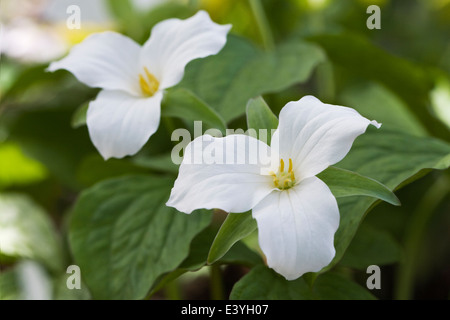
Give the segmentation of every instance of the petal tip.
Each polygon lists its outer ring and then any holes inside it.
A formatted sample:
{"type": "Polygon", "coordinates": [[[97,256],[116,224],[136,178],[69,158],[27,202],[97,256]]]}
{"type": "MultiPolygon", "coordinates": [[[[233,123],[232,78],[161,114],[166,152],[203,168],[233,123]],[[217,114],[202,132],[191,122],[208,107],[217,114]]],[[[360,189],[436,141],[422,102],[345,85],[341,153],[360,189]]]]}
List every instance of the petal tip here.
{"type": "Polygon", "coordinates": [[[370,124],[374,126],[378,129],[380,129],[382,125],[382,123],[378,123],[377,121],[373,120],[369,122],[371,123],[370,124]]]}

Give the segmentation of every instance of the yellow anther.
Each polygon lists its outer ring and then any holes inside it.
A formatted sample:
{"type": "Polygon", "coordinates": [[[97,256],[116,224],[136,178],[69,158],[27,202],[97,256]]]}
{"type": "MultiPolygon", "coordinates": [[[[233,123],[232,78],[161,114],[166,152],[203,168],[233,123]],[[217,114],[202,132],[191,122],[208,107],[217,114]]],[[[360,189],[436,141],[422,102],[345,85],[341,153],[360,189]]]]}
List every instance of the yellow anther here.
{"type": "Polygon", "coordinates": [[[280,158],[280,164],[279,169],[277,173],[272,172],[268,173],[273,177],[273,180],[274,186],[281,190],[285,190],[293,187],[296,183],[293,167],[292,159],[290,157],[289,159],[289,163],[288,172],[284,172],[284,160],[280,158]]]}
{"type": "Polygon", "coordinates": [[[159,87],[159,82],[154,75],[150,73],[148,69],[144,66],[144,70],[146,77],[146,78],[140,74],[139,75],[139,80],[141,88],[142,91],[144,95],[148,96],[152,96],[158,91],[159,87]]]}

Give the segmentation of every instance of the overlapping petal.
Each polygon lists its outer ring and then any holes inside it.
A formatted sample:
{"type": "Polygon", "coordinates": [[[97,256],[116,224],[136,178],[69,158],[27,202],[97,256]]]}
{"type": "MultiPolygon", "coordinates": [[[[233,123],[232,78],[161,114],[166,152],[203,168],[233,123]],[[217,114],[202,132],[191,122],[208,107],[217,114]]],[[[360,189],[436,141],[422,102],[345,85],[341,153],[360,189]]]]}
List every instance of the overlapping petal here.
{"type": "Polygon", "coordinates": [[[109,32],[98,33],[90,35],[81,43],[73,47],[69,54],[65,58],[50,64],[48,71],[55,71],[59,69],[66,69],[75,75],[78,80],[91,87],[96,87],[109,90],[122,90],[134,95],[140,95],[141,91],[139,85],[139,66],[138,62],[140,54],[141,48],[138,44],[131,39],[118,33],[107,31],[109,32]]]}
{"type": "Polygon", "coordinates": [[[173,207],[182,212],[189,213],[200,208],[212,209],[217,208],[230,212],[245,212],[252,208],[273,190],[272,176],[261,175],[261,169],[267,162],[270,154],[269,147],[264,143],[254,138],[244,135],[231,135],[224,138],[216,138],[206,135],[197,138],[187,146],[182,164],[179,170],[179,175],[173,188],[167,205],[173,207]]]}
{"type": "Polygon", "coordinates": [[[272,140],[272,148],[279,151],[280,158],[287,159],[292,158],[297,179],[303,179],[314,176],[333,164],[342,160],[349,151],[355,139],[365,132],[370,123],[378,128],[381,126],[375,121],[371,121],[363,117],[355,110],[350,108],[323,103],[315,97],[307,96],[298,101],[289,103],[281,110],[279,118],[279,127],[272,140]]]}
{"type": "Polygon", "coordinates": [[[314,176],[304,180],[298,185],[286,191],[274,191],[253,208],[252,215],[257,220],[258,228],[259,244],[267,259],[267,265],[289,280],[295,279],[307,272],[317,272],[330,263],[335,255],[334,242],[334,236],[339,224],[339,213],[336,200],[327,186],[319,179],[314,176]]]}
{"type": "Polygon", "coordinates": [[[216,54],[223,48],[226,42],[226,37],[231,27],[230,25],[219,25],[213,22],[205,11],[199,11],[197,14],[185,20],[173,19],[169,19],[161,22],[154,27],[150,37],[143,47],[140,58],[141,69],[145,67],[159,80],[161,90],[175,85],[183,78],[185,66],[192,60],[216,54]]]}
{"type": "Polygon", "coordinates": [[[121,158],[128,155],[132,155],[139,151],[144,145],[152,134],[156,132],[160,121],[162,92],[158,92],[153,96],[149,98],[139,98],[122,91],[114,91],[104,90],[100,92],[95,101],[91,102],[88,109],[87,118],[87,124],[90,136],[92,141],[103,157],[107,159],[112,157],[121,158]]]}

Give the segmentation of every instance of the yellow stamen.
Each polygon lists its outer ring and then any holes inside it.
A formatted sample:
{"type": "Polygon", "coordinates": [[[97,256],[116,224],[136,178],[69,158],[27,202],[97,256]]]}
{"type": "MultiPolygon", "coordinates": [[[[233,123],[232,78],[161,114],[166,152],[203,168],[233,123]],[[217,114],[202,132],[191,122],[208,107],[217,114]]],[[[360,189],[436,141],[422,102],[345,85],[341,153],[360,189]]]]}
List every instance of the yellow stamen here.
{"type": "Polygon", "coordinates": [[[143,94],[150,97],[152,96],[158,91],[159,87],[159,82],[154,75],[150,73],[146,66],[145,68],[144,66],[144,70],[146,77],[145,79],[140,73],[139,76],[139,81],[143,94]]]}
{"type": "Polygon", "coordinates": [[[293,187],[296,183],[293,167],[292,159],[290,157],[289,162],[288,172],[283,171],[285,167],[284,160],[280,158],[280,164],[279,169],[277,173],[272,172],[268,173],[273,177],[273,182],[275,186],[276,187],[281,190],[285,190],[293,187]]]}

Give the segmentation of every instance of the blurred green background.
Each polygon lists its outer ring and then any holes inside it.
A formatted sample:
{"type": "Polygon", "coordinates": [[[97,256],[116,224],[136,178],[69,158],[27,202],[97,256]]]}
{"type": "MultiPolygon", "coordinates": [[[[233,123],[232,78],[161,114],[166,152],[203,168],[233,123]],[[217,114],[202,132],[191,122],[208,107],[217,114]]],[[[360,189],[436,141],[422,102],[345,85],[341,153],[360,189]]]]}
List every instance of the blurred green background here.
{"type": "MultiPolygon", "coordinates": [[[[215,22],[233,24],[232,34],[246,38],[261,50],[268,50],[292,39],[301,38],[319,45],[329,58],[314,71],[308,81],[285,88],[279,92],[265,92],[264,97],[276,115],[286,103],[309,93],[327,102],[354,107],[366,117],[376,119],[389,129],[399,130],[418,137],[429,136],[450,142],[450,0],[261,0],[267,23],[259,21],[251,1],[241,0],[65,1],[1,0],[0,127],[0,299],[41,297],[80,299],[89,298],[89,291],[65,291],[65,268],[73,262],[67,242],[67,223],[71,208],[80,191],[104,179],[132,173],[158,172],[172,146],[168,144],[170,126],[188,126],[182,121],[162,122],[160,130],[135,158],[104,162],[92,145],[83,122],[83,111],[98,92],[81,84],[68,72],[45,73],[48,63],[61,57],[90,33],[105,30],[117,30],[142,43],[147,40],[151,29],[157,22],[172,17],[187,18],[200,9],[207,10],[215,22]],[[370,30],[366,27],[367,7],[373,3],[381,8],[381,29],[370,30]],[[81,10],[81,29],[67,29],[67,6],[77,4],[81,10]],[[17,279],[40,278],[41,290],[29,288],[17,279]]],[[[385,203],[378,206],[367,216],[340,264],[336,267],[365,286],[365,267],[375,261],[382,266],[382,289],[371,292],[380,299],[446,299],[450,297],[450,178],[448,170],[432,172],[396,192],[402,203],[402,207],[393,207],[385,203]]],[[[206,298],[209,292],[193,292],[191,281],[202,282],[201,276],[187,279],[183,298],[206,298]]],[[[231,117],[229,128],[247,128],[244,114],[231,117]]],[[[244,269],[230,269],[227,287],[231,286],[244,269]]]]}

